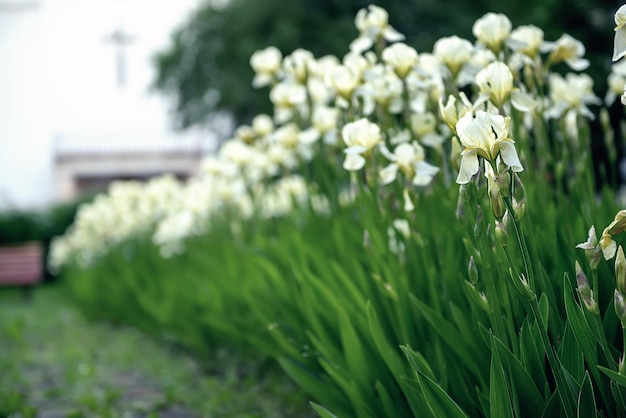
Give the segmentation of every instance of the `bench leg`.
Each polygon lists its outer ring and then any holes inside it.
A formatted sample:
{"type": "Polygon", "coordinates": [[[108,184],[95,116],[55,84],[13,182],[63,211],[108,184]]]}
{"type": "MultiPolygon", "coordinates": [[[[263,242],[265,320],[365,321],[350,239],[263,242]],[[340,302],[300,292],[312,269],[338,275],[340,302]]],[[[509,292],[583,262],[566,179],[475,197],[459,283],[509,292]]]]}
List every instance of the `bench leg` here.
{"type": "Polygon", "coordinates": [[[22,287],[22,295],[24,300],[27,301],[31,301],[33,297],[34,288],[35,286],[31,284],[23,286],[22,287]]]}

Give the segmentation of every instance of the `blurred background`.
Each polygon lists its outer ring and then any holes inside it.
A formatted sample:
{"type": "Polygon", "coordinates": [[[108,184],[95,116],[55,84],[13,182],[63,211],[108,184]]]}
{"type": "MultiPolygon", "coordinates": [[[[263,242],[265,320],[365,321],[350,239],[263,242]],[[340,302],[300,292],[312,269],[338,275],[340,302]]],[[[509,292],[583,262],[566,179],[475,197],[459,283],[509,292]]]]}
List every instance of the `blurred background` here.
{"type": "MultiPolygon", "coordinates": [[[[317,57],[329,54],[343,56],[358,33],[354,24],[355,13],[372,2],[357,0],[47,0],[0,0],[0,211],[42,209],[102,190],[114,179],[145,179],[169,171],[182,180],[193,174],[202,156],[213,151],[238,124],[249,122],[256,113],[272,113],[266,90],[258,91],[251,86],[253,72],[248,61],[253,52],[274,44],[286,55],[298,48],[310,49],[317,57]]],[[[376,4],[388,10],[390,23],[420,52],[430,51],[438,38],[455,34],[473,41],[472,23],[488,11],[505,13],[515,26],[532,24],[544,29],[546,40],[553,41],[567,32],[585,44],[591,65],[587,72],[594,77],[596,94],[603,98],[611,63],[613,35],[613,15],[621,3],[604,0],[379,0],[376,4]]],[[[618,102],[613,111],[623,112],[618,102]]]]}
{"type": "Polygon", "coordinates": [[[197,4],[198,0],[0,0],[0,206],[6,208],[41,207],[57,201],[71,199],[84,192],[100,189],[114,178],[145,178],[167,170],[185,178],[192,172],[201,154],[212,148],[213,136],[205,129],[189,129],[184,132],[173,132],[168,116],[168,101],[166,97],[150,93],[148,87],[157,74],[150,57],[158,50],[166,47],[173,28],[180,25],[197,4]]]}

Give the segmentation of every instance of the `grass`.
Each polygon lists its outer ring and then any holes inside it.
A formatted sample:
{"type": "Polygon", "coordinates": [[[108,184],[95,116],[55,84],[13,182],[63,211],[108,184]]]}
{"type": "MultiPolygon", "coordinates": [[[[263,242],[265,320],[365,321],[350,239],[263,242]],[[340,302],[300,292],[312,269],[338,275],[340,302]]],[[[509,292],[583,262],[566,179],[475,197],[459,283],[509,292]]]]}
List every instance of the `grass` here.
{"type": "Polygon", "coordinates": [[[131,328],[87,320],[69,302],[62,289],[56,285],[45,285],[35,289],[30,299],[24,299],[19,289],[0,288],[0,408],[0,417],[178,417],[309,417],[314,415],[305,397],[282,373],[273,363],[247,358],[225,349],[215,351],[212,358],[200,361],[181,349],[162,341],[156,341],[131,328]]]}

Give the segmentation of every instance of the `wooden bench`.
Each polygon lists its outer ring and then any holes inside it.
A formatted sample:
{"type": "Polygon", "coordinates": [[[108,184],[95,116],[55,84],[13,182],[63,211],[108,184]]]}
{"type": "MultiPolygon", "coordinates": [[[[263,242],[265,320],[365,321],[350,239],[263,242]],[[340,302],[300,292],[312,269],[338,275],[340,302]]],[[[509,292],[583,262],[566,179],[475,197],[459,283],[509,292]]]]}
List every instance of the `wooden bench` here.
{"type": "Polygon", "coordinates": [[[32,286],[41,282],[43,278],[43,251],[40,242],[29,242],[27,243],[0,246],[0,285],[26,286],[28,290],[32,286]]]}

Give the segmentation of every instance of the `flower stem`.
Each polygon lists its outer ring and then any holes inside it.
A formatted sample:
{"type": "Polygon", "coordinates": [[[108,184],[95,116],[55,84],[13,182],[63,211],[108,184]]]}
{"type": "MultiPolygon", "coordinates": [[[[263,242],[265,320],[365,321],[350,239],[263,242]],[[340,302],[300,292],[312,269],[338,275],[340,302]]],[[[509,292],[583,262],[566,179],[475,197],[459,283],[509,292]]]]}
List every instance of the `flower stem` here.
{"type": "Polygon", "coordinates": [[[503,197],[503,199],[510,215],[511,222],[514,228],[515,234],[521,254],[527,279],[528,279],[530,288],[532,291],[536,291],[535,284],[534,275],[528,249],[522,229],[521,223],[515,217],[515,213],[512,205],[511,196],[503,197]]]}

